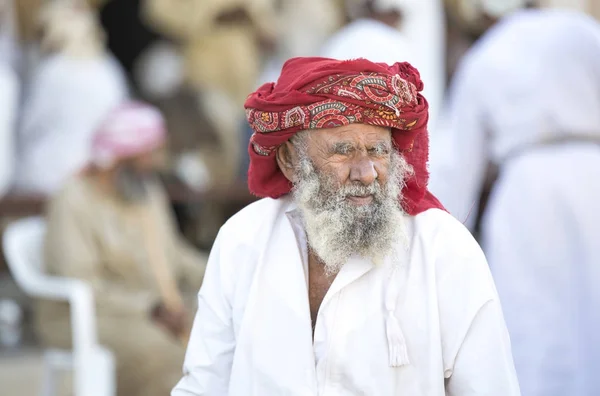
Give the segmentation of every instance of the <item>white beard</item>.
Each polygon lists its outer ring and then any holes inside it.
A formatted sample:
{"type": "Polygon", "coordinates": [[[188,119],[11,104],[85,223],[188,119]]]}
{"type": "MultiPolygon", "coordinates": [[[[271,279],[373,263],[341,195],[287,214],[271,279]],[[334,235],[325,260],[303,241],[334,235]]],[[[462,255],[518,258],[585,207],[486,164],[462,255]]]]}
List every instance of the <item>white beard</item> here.
{"type": "Polygon", "coordinates": [[[328,275],[336,274],[353,254],[371,260],[376,264],[381,263],[386,257],[395,255],[398,247],[407,247],[406,220],[407,216],[400,204],[405,177],[412,173],[412,168],[400,154],[393,150],[389,177],[387,183],[382,187],[377,180],[369,186],[358,184],[338,186],[332,177],[317,170],[306,154],[300,149],[300,162],[296,175],[298,181],[294,187],[293,194],[302,214],[310,249],[317,255],[324,264],[328,275]],[[373,194],[373,200],[370,204],[358,206],[347,201],[348,196],[373,194]]]}

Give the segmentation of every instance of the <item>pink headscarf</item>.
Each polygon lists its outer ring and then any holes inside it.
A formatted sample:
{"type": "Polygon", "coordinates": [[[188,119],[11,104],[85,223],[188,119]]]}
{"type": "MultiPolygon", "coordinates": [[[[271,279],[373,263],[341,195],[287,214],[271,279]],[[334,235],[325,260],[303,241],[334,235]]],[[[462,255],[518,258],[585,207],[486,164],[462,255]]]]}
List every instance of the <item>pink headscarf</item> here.
{"type": "Polygon", "coordinates": [[[159,110],[152,106],[141,102],[126,102],[110,112],[96,133],[92,141],[91,152],[91,160],[92,164],[101,168],[108,168],[120,160],[151,152],[161,146],[166,141],[166,132],[165,121],[159,110]]]}

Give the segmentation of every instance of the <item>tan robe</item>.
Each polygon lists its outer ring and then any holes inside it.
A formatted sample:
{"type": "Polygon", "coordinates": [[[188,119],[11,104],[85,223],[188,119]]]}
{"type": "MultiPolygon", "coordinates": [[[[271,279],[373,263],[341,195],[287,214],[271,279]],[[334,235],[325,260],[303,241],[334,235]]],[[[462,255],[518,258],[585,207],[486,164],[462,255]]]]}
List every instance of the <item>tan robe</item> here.
{"type": "MultiPolygon", "coordinates": [[[[167,396],[180,376],[184,353],[184,347],[179,340],[155,324],[150,317],[150,312],[162,299],[144,248],[143,226],[151,215],[156,227],[157,239],[164,242],[160,247],[164,252],[173,275],[192,300],[202,281],[207,259],[186,245],[177,234],[163,191],[157,186],[152,189],[151,199],[144,205],[128,205],[103,192],[85,176],[71,181],[51,202],[48,213],[48,230],[45,249],[46,269],[49,274],[86,280],[94,289],[99,341],[116,355],[118,396],[167,396]]],[[[40,300],[36,314],[39,335],[43,343],[49,346],[68,348],[70,343],[69,308],[66,303],[40,300]]]]}

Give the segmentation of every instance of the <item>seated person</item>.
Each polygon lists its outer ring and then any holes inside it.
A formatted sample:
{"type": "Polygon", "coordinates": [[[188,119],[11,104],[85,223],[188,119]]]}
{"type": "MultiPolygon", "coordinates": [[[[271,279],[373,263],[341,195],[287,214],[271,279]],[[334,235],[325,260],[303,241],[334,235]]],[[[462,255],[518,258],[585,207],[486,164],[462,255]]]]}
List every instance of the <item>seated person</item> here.
{"type": "MultiPolygon", "coordinates": [[[[158,110],[141,103],[126,103],[111,112],[94,137],[91,150],[93,160],[86,170],[71,180],[50,202],[47,221],[48,227],[45,248],[46,271],[52,275],[85,280],[93,289],[96,304],[97,329],[100,342],[114,353],[117,363],[117,395],[122,396],[166,396],[179,378],[192,311],[184,304],[186,285],[192,302],[204,276],[207,257],[196,252],[179,237],[164,193],[153,174],[159,163],[157,159],[166,137],[163,117],[158,110]]],[[[37,325],[42,342],[51,347],[68,348],[70,343],[69,306],[65,302],[41,301],[37,308],[37,325]]]]}

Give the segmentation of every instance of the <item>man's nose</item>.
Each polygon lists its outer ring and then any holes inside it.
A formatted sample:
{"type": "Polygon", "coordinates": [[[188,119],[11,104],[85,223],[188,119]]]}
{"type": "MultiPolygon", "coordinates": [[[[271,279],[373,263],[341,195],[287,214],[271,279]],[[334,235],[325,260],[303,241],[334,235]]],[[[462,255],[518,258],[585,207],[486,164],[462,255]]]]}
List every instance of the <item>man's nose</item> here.
{"type": "Polygon", "coordinates": [[[370,185],[376,180],[378,175],[372,160],[365,156],[361,156],[361,157],[354,160],[351,166],[350,173],[350,181],[355,182],[359,182],[365,185],[370,185]]]}

